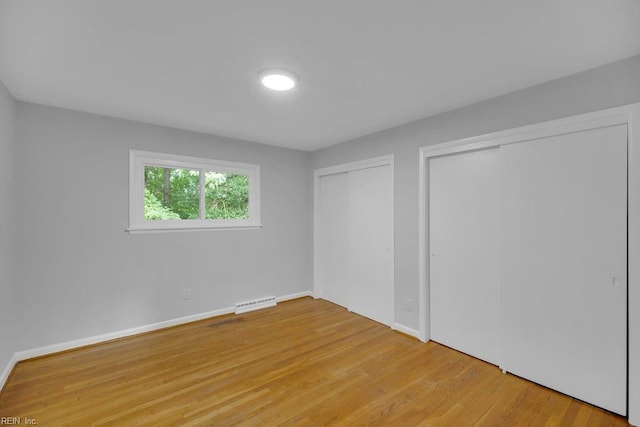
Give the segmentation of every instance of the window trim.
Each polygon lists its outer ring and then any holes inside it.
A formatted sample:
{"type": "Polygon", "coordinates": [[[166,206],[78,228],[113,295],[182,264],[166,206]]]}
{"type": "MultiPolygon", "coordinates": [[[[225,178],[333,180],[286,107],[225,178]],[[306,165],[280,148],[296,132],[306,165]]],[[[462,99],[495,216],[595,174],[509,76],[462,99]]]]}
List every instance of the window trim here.
{"type": "Polygon", "coordinates": [[[129,153],[129,228],[125,229],[131,234],[212,230],[246,230],[262,228],[260,213],[260,169],[259,165],[161,153],[136,150],[131,149],[129,153]],[[174,220],[145,220],[144,215],[144,171],[146,166],[152,166],[198,170],[202,173],[209,171],[249,175],[249,219],[204,219],[205,180],[200,178],[200,219],[174,220]]]}

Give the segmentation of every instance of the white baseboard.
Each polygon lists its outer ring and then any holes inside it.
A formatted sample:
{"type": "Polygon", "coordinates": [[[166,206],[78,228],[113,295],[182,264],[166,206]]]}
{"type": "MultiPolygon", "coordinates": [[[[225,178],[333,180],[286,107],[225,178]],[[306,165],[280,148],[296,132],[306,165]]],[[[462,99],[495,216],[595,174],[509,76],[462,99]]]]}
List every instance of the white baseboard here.
{"type": "Polygon", "coordinates": [[[313,297],[313,292],[311,291],[304,291],[302,292],[296,293],[283,296],[279,297],[276,298],[277,302],[283,302],[291,300],[305,297],[309,296],[313,297]]]}
{"type": "Polygon", "coordinates": [[[1,390],[8,379],[16,363],[18,362],[17,355],[14,353],[10,360],[8,364],[5,368],[0,377],[0,390],[1,390]]]}
{"type": "Polygon", "coordinates": [[[395,330],[403,333],[407,335],[412,336],[418,339],[422,339],[420,337],[420,332],[417,330],[408,327],[398,323],[394,323],[393,328],[395,330]]]}
{"type": "MultiPolygon", "coordinates": [[[[60,343],[17,352],[12,357],[0,377],[0,390],[3,387],[14,367],[16,363],[24,360],[99,343],[153,331],[169,327],[192,322],[208,318],[229,314],[234,312],[234,307],[223,308],[187,316],[128,329],[60,343]]],[[[308,296],[313,296],[311,290],[277,297],[277,302],[282,302],[308,296]]]]}
{"type": "Polygon", "coordinates": [[[16,354],[19,361],[85,346],[152,331],[182,324],[231,313],[234,311],[233,307],[226,307],[224,308],[160,322],[95,336],[60,343],[18,352],[16,354]]]}

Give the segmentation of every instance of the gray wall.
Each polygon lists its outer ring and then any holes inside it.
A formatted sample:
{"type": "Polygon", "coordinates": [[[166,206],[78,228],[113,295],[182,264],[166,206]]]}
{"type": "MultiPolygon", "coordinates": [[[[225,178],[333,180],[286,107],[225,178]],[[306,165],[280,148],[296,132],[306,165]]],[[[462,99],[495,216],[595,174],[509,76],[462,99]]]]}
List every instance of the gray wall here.
{"type": "Polygon", "coordinates": [[[310,153],[43,106],[18,102],[16,119],[18,184],[18,287],[14,296],[19,312],[20,336],[17,351],[120,330],[230,306],[239,301],[272,295],[281,296],[311,289],[312,191],[310,153]],[[130,235],[125,230],[128,225],[128,149],[136,149],[259,164],[261,168],[262,214],[263,229],[248,231],[217,231],[130,235]],[[192,300],[182,301],[182,288],[191,288],[192,300]]]}
{"type": "Polygon", "coordinates": [[[417,302],[418,296],[418,166],[419,162],[418,149],[425,146],[458,139],[627,104],[640,102],[640,55],[631,58],[448,112],[314,152],[312,162],[314,169],[391,153],[395,153],[395,254],[396,322],[411,328],[418,329],[418,311],[404,311],[403,304],[407,297],[417,302]]]}
{"type": "Polygon", "coordinates": [[[13,271],[15,250],[14,246],[15,240],[14,226],[13,173],[13,160],[15,144],[14,131],[15,101],[0,81],[0,374],[3,372],[15,350],[14,332],[17,325],[14,316],[14,307],[12,293],[14,286],[14,278],[13,271]]]}
{"type": "Polygon", "coordinates": [[[306,153],[235,140],[20,102],[16,102],[0,87],[0,231],[2,239],[0,243],[0,307],[3,318],[0,324],[0,368],[13,352],[124,329],[229,306],[238,301],[266,295],[283,295],[311,289],[311,245],[312,169],[390,153],[395,153],[395,238],[396,322],[418,329],[418,312],[402,311],[405,297],[418,301],[418,147],[640,101],[640,56],[622,61],[392,129],[312,153],[306,153]],[[264,229],[257,231],[224,231],[131,235],[125,232],[128,220],[128,152],[130,148],[260,164],[262,176],[262,210],[264,229]],[[182,288],[192,288],[192,299],[186,302],[181,299],[182,288]],[[12,175],[17,189],[13,195],[12,175]],[[17,206],[14,218],[10,206],[17,206]]]}

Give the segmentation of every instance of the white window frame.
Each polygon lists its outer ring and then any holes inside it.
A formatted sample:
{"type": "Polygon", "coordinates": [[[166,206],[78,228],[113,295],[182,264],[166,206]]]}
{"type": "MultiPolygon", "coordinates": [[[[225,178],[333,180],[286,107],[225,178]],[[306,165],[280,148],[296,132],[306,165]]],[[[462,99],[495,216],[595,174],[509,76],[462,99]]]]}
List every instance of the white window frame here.
{"type": "Polygon", "coordinates": [[[174,232],[181,231],[216,230],[237,230],[258,229],[262,227],[260,216],[260,166],[258,165],[160,153],[135,150],[129,150],[129,227],[127,231],[133,234],[140,233],[174,232]],[[144,216],[144,172],[146,166],[152,166],[168,168],[180,168],[200,171],[200,219],[169,220],[146,220],[144,216]],[[206,171],[247,175],[249,179],[249,219],[205,219],[205,180],[203,176],[206,171]]]}

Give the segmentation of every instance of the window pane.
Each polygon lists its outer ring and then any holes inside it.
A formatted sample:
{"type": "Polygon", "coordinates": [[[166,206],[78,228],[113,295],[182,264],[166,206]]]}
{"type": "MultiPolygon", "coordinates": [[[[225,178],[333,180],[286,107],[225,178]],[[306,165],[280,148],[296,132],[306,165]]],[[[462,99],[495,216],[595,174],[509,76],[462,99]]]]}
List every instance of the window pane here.
{"type": "Polygon", "coordinates": [[[206,182],[205,189],[206,219],[249,219],[249,177],[246,175],[215,172],[211,171],[205,172],[206,182]]]}
{"type": "Polygon", "coordinates": [[[145,220],[166,220],[199,219],[199,206],[200,176],[198,170],[145,166],[145,220]]]}

